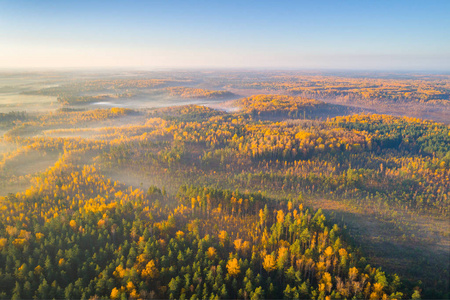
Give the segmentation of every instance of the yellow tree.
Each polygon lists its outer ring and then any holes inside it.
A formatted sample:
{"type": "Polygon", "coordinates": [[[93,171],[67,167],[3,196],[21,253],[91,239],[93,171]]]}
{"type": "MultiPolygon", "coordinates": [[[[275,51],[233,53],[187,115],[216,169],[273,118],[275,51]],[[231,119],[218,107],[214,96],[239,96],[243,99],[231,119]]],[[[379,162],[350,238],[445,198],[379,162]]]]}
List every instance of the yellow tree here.
{"type": "Polygon", "coordinates": [[[234,245],[237,253],[238,251],[239,253],[240,248],[241,250],[242,244],[242,239],[237,239],[234,241],[234,245]]]}
{"type": "Polygon", "coordinates": [[[211,260],[215,258],[217,253],[216,249],[213,247],[209,247],[206,253],[209,259],[211,260]]]}
{"type": "Polygon", "coordinates": [[[218,236],[221,244],[224,245],[228,238],[228,234],[227,232],[222,230],[222,232],[221,230],[218,236]]]}
{"type": "Polygon", "coordinates": [[[146,278],[150,278],[153,279],[158,277],[159,275],[158,269],[156,268],[155,263],[153,260],[150,260],[147,264],[144,270],[142,270],[142,277],[146,278]]]}
{"type": "Polygon", "coordinates": [[[232,276],[237,276],[240,272],[240,268],[238,260],[235,258],[228,260],[226,267],[228,271],[228,275],[229,274],[232,276]]]}
{"type": "Polygon", "coordinates": [[[268,272],[270,272],[276,269],[276,260],[273,255],[271,255],[269,254],[264,257],[263,265],[264,269],[268,272]]]}
{"type": "Polygon", "coordinates": [[[120,292],[117,288],[113,288],[113,290],[111,292],[110,298],[113,299],[118,299],[120,296],[120,292]]]}

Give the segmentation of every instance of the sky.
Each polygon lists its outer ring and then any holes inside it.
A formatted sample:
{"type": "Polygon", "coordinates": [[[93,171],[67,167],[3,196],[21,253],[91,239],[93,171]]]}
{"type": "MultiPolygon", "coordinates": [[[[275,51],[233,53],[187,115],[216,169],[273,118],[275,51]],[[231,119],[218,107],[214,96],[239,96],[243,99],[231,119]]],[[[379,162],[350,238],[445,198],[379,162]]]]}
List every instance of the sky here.
{"type": "Polygon", "coordinates": [[[279,1],[224,0],[220,1],[91,1],[0,1],[0,69],[17,68],[135,68],[142,69],[177,68],[335,69],[380,70],[450,71],[450,0],[419,1],[407,0],[385,1],[279,1]]]}

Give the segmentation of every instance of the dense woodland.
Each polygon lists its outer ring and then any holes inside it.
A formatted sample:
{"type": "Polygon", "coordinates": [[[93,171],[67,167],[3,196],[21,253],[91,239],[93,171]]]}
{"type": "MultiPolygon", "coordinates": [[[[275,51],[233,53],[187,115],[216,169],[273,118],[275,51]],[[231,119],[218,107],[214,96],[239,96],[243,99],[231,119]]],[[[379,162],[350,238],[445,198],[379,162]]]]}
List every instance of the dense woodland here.
{"type": "Polygon", "coordinates": [[[202,89],[195,88],[179,87],[169,87],[171,88],[167,88],[167,90],[171,96],[179,96],[183,98],[229,98],[235,96],[231,93],[226,91],[217,91],[202,89]]]}
{"type": "Polygon", "coordinates": [[[384,104],[387,102],[413,102],[449,105],[450,97],[449,75],[409,76],[391,76],[382,74],[378,77],[354,76],[307,75],[289,74],[283,74],[268,79],[253,82],[237,83],[230,84],[228,88],[260,89],[273,92],[278,91],[289,92],[295,95],[299,95],[312,98],[326,98],[331,97],[336,98],[343,102],[364,101],[372,103],[384,104]]]}
{"type": "MultiPolygon", "coordinates": [[[[134,99],[142,97],[149,99],[161,97],[172,98],[217,99],[236,99],[240,95],[249,96],[259,94],[276,94],[296,96],[324,101],[339,105],[368,109],[373,112],[389,112],[389,109],[397,111],[397,115],[418,116],[429,116],[431,111],[433,118],[446,122],[450,115],[450,79],[449,75],[377,73],[332,74],[315,72],[293,72],[210,72],[206,73],[198,72],[173,72],[169,73],[159,72],[152,72],[141,74],[135,78],[126,78],[78,80],[64,80],[56,87],[50,87],[37,90],[27,90],[22,93],[29,95],[42,95],[55,96],[64,105],[84,104],[113,99],[134,99]]],[[[341,111],[336,114],[329,112],[332,117],[345,113],[341,111]]],[[[346,107],[339,107],[342,111],[346,107]]]]}
{"type": "MultiPolygon", "coordinates": [[[[407,221],[424,216],[446,220],[450,213],[450,125],[414,118],[362,113],[354,108],[296,96],[265,94],[246,97],[224,104],[223,109],[192,105],[145,110],[122,108],[94,109],[75,108],[67,105],[108,94],[122,95],[146,89],[162,89],[178,97],[228,97],[230,92],[215,91],[200,87],[173,87],[181,82],[188,86],[197,82],[180,76],[172,79],[112,80],[88,81],[30,92],[58,96],[64,108],[50,113],[33,114],[15,112],[1,115],[0,127],[6,130],[1,141],[8,149],[0,153],[0,189],[28,181],[25,188],[0,198],[0,298],[92,298],[248,299],[287,298],[314,299],[390,299],[449,298],[449,265],[445,262],[427,269],[428,261],[419,261],[409,269],[389,272],[373,261],[383,262],[367,255],[341,222],[320,209],[320,199],[326,199],[361,209],[371,209],[376,217],[390,223],[397,232],[403,232],[398,241],[415,247],[430,242],[407,221]],[[49,168],[36,172],[18,172],[27,158],[41,160],[55,157],[49,168]],[[125,181],[134,176],[141,182],[131,185],[112,178],[122,173],[125,181]]],[[[443,87],[425,102],[445,99],[446,78],[440,78],[443,87]]],[[[424,80],[413,95],[430,94],[431,84],[424,80]]],[[[350,80],[335,79],[333,84],[348,85],[350,80]]],[[[281,76],[271,87],[281,85],[285,78],[281,76]]],[[[381,77],[365,84],[385,82],[381,77]]],[[[444,232],[440,239],[448,240],[448,232],[444,232]]],[[[393,95],[387,87],[384,95],[393,95]]]]}
{"type": "Polygon", "coordinates": [[[170,197],[154,186],[147,191],[128,189],[99,175],[94,166],[75,167],[69,152],[30,189],[23,193],[9,196],[2,201],[2,231],[0,260],[2,267],[2,298],[84,298],[92,296],[119,298],[252,298],[331,298],[352,297],[377,299],[389,296],[393,300],[404,296],[398,289],[401,283],[397,275],[388,276],[380,270],[367,265],[364,259],[340,238],[340,227],[328,223],[320,211],[311,213],[295,200],[275,202],[261,196],[211,188],[181,187],[175,198],[170,197]]]}
{"type": "Polygon", "coordinates": [[[115,99],[132,99],[138,97],[157,97],[180,98],[211,99],[225,99],[236,98],[236,95],[228,91],[219,91],[206,89],[181,86],[176,86],[179,84],[190,84],[192,80],[150,79],[140,79],[136,80],[130,79],[127,80],[121,79],[115,80],[99,80],[83,81],[65,84],[57,87],[46,88],[36,91],[32,91],[22,92],[26,95],[38,95],[55,96],[60,103],[65,106],[85,104],[100,102],[115,99]]]}

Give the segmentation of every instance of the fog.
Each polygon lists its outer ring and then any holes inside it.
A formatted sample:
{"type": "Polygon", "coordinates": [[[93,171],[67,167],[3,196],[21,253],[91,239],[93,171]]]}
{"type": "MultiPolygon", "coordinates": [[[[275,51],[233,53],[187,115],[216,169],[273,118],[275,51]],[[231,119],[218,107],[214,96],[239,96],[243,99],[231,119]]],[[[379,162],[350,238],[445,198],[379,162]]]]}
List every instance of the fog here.
{"type": "Polygon", "coordinates": [[[218,104],[224,102],[223,100],[203,99],[198,99],[194,98],[184,99],[172,97],[158,96],[149,96],[145,97],[140,97],[126,98],[116,99],[112,99],[108,101],[94,102],[86,106],[82,106],[89,109],[106,108],[119,107],[133,109],[148,109],[168,107],[174,106],[189,105],[198,105],[213,106],[218,104]]]}

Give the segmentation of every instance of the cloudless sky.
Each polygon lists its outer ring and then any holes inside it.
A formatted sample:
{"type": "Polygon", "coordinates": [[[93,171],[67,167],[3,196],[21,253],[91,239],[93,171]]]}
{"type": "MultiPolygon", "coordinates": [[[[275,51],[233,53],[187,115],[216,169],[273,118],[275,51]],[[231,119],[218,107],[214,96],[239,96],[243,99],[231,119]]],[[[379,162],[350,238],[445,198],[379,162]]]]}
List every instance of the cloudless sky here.
{"type": "Polygon", "coordinates": [[[180,68],[250,68],[299,69],[303,68],[344,69],[429,70],[450,71],[450,0],[348,1],[268,1],[232,0],[212,1],[52,1],[0,1],[0,68],[83,68],[87,67],[180,68]]]}

